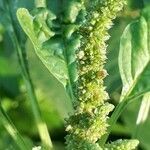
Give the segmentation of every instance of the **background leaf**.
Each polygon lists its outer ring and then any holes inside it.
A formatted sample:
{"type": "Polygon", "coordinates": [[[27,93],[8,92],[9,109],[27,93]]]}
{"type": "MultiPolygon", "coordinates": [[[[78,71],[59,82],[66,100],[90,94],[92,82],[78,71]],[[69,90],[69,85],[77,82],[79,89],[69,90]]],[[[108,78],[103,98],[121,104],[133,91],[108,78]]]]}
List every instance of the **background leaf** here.
{"type": "Polygon", "coordinates": [[[150,86],[150,79],[149,81],[150,71],[150,50],[148,46],[148,44],[150,37],[148,37],[148,26],[146,21],[144,17],[142,17],[137,21],[128,25],[125,30],[121,38],[120,50],[119,57],[119,67],[123,84],[122,94],[121,96],[121,100],[126,98],[129,96],[134,95],[138,93],[139,94],[145,91],[149,91],[150,89],[149,84],[150,86]]]}
{"type": "Polygon", "coordinates": [[[143,96],[143,97],[140,108],[138,115],[137,120],[136,122],[137,126],[144,123],[147,119],[149,114],[150,104],[150,92],[149,92],[147,93],[143,96]]]}

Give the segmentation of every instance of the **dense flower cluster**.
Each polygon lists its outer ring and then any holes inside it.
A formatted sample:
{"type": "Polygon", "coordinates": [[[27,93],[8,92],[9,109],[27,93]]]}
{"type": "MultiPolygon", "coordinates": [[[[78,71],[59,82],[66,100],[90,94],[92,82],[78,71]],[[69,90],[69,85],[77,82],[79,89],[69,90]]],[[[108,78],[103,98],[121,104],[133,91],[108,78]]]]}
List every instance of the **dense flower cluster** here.
{"type": "MultiPolygon", "coordinates": [[[[96,143],[107,131],[108,124],[107,121],[109,112],[113,110],[113,105],[112,105],[105,101],[108,99],[108,95],[103,84],[103,80],[107,74],[106,70],[104,70],[104,66],[106,58],[106,49],[107,47],[106,42],[109,38],[108,30],[112,27],[112,21],[116,16],[117,12],[121,10],[124,4],[124,0],[100,0],[86,1],[82,0],[83,7],[82,8],[82,15],[84,15],[85,19],[83,23],[80,27],[78,32],[81,36],[81,42],[80,47],[77,53],[78,74],[77,91],[77,95],[76,93],[77,100],[74,105],[75,111],[74,115],[70,116],[66,130],[70,133],[66,138],[67,140],[67,150],[82,150],[80,149],[88,150],[99,150],[103,149],[96,143]]],[[[125,150],[128,145],[132,145],[133,142],[125,141],[121,143],[124,145],[124,149],[122,147],[120,143],[116,147],[112,146],[118,144],[116,143],[109,144],[105,147],[112,147],[112,150],[125,150]]]]}

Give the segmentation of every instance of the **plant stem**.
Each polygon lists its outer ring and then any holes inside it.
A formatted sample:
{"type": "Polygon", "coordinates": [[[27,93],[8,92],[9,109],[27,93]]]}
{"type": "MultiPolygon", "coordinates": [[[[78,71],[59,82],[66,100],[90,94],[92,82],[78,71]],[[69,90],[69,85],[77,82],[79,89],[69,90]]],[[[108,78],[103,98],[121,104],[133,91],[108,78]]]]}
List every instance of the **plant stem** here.
{"type": "Polygon", "coordinates": [[[31,103],[31,105],[35,120],[39,133],[41,140],[43,144],[48,150],[51,149],[52,149],[52,144],[49,134],[47,126],[45,122],[43,121],[40,110],[38,103],[38,101],[36,97],[34,89],[29,72],[27,62],[25,61],[27,61],[25,57],[26,57],[25,52],[23,54],[23,52],[20,47],[18,43],[17,39],[15,35],[11,34],[14,45],[18,55],[19,62],[22,72],[23,77],[25,82],[25,84],[27,88],[28,95],[31,103]]]}
{"type": "Polygon", "coordinates": [[[35,5],[37,8],[40,7],[46,7],[46,0],[35,0],[35,5]]]}
{"type": "Polygon", "coordinates": [[[45,146],[49,149],[53,148],[52,147],[52,143],[50,138],[49,135],[48,129],[45,122],[42,119],[41,113],[40,110],[37,99],[35,95],[34,89],[32,83],[30,79],[28,79],[24,78],[28,93],[30,99],[31,105],[35,120],[39,133],[41,140],[44,146],[45,146]]]}
{"type": "Polygon", "coordinates": [[[114,111],[111,116],[110,120],[109,121],[109,125],[110,125],[108,129],[107,134],[104,135],[102,139],[102,140],[99,141],[100,144],[103,145],[105,144],[107,140],[110,133],[111,132],[114,125],[118,119],[121,114],[125,109],[128,105],[129,104],[134,100],[138,98],[139,98],[144,95],[146,91],[142,92],[138,94],[131,97],[130,96],[129,98],[127,94],[122,100],[116,107],[114,111]]]}
{"type": "MultiPolygon", "coordinates": [[[[9,13],[9,18],[10,24],[8,30],[9,35],[12,41],[14,49],[16,50],[22,75],[24,79],[28,94],[30,100],[33,113],[34,117],[38,130],[43,146],[45,146],[46,150],[51,150],[52,148],[52,143],[49,134],[47,126],[45,122],[43,121],[37,99],[32,82],[29,71],[27,58],[26,56],[26,52],[24,47],[23,46],[21,50],[21,43],[19,43],[15,32],[15,25],[12,18],[12,13],[10,12],[11,8],[10,9],[9,1],[4,1],[6,2],[5,11],[9,13]]],[[[43,0],[43,1],[41,0],[39,4],[44,4],[45,1],[43,0]]],[[[7,27],[7,24],[6,25],[7,27]]]]}
{"type": "Polygon", "coordinates": [[[0,118],[1,122],[5,128],[11,136],[17,145],[20,149],[21,150],[30,150],[30,149],[25,143],[19,132],[17,130],[8,116],[5,111],[0,104],[0,118]]]}
{"type": "Polygon", "coordinates": [[[10,33],[10,36],[13,42],[15,50],[16,50],[19,62],[20,67],[22,72],[22,75],[24,79],[28,94],[30,100],[33,113],[35,121],[36,124],[38,129],[41,140],[43,144],[48,150],[52,149],[52,143],[49,134],[47,126],[45,122],[43,121],[40,110],[38,103],[38,102],[34,89],[32,81],[30,75],[28,67],[27,59],[26,58],[26,54],[25,50],[21,49],[20,44],[19,46],[18,40],[15,34],[14,30],[12,29],[13,32],[10,33]]]}
{"type": "Polygon", "coordinates": [[[99,142],[99,144],[103,146],[106,142],[111,131],[113,127],[120,115],[127,105],[128,103],[128,102],[124,100],[118,104],[113,113],[109,121],[109,125],[110,125],[107,131],[107,132],[102,138],[99,142]]]}

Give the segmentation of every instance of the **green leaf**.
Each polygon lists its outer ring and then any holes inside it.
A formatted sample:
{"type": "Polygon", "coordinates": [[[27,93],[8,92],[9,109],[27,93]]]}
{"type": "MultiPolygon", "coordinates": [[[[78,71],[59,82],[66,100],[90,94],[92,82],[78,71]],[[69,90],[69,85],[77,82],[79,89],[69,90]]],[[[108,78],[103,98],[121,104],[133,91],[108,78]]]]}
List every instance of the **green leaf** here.
{"type": "Polygon", "coordinates": [[[59,39],[53,38],[51,39],[49,38],[53,36],[52,30],[51,32],[47,27],[48,26],[42,26],[43,31],[44,30],[42,33],[38,33],[39,37],[37,37],[37,34],[34,29],[38,26],[37,25],[41,26],[42,25],[37,23],[39,22],[35,22],[38,24],[35,24],[33,16],[30,15],[27,9],[23,8],[20,8],[17,12],[17,16],[20,23],[25,33],[27,34],[31,41],[34,47],[36,53],[43,63],[47,68],[58,80],[60,82],[65,86],[66,86],[68,78],[67,66],[63,55],[62,47],[61,43],[57,43],[59,39]],[[52,48],[56,48],[56,50],[54,49],[52,48]],[[55,51],[58,50],[59,48],[59,51],[55,51]],[[53,42],[53,45],[50,45],[52,44],[53,42]],[[49,42],[50,44],[48,44],[49,42]]]}
{"type": "Polygon", "coordinates": [[[121,101],[126,98],[130,96],[137,95],[139,95],[146,92],[150,90],[150,79],[149,81],[150,73],[150,50],[148,46],[149,41],[148,32],[148,24],[144,17],[140,17],[140,19],[139,20],[132,23],[127,26],[121,38],[120,50],[119,57],[119,67],[122,80],[123,83],[123,87],[121,97],[121,101]]]}

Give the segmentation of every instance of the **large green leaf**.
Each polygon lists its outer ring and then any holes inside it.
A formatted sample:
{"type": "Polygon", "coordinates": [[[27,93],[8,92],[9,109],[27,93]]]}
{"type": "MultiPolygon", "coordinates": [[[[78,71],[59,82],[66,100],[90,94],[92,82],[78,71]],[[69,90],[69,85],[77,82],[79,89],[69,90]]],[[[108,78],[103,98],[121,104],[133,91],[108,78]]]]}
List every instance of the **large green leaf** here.
{"type": "Polygon", "coordinates": [[[149,81],[150,73],[150,49],[148,45],[150,41],[150,37],[148,36],[148,32],[149,28],[148,27],[148,23],[145,19],[144,17],[140,17],[140,19],[128,25],[125,30],[121,38],[120,50],[119,57],[119,67],[122,80],[123,84],[123,87],[121,96],[121,100],[126,99],[127,97],[135,95],[139,95],[150,90],[150,79],[149,81]]]}
{"type": "Polygon", "coordinates": [[[36,26],[33,21],[34,18],[29,13],[27,9],[22,8],[17,11],[17,16],[20,23],[25,33],[27,34],[31,41],[35,49],[36,53],[39,57],[43,63],[52,74],[65,86],[66,86],[68,78],[67,66],[65,61],[64,58],[61,46],[62,46],[60,42],[59,44],[58,42],[60,39],[55,38],[48,40],[49,44],[45,43],[46,44],[42,44],[47,40],[45,40],[46,36],[53,36],[53,33],[44,26],[45,27],[44,30],[45,31],[47,35],[45,35],[41,34],[38,38],[36,32],[38,31],[34,29],[38,26],[36,26]],[[59,47],[59,52],[54,50],[54,48],[58,49],[56,48],[59,47]],[[53,46],[53,50],[52,48],[53,46]]]}

